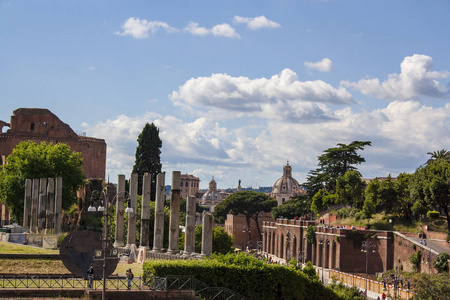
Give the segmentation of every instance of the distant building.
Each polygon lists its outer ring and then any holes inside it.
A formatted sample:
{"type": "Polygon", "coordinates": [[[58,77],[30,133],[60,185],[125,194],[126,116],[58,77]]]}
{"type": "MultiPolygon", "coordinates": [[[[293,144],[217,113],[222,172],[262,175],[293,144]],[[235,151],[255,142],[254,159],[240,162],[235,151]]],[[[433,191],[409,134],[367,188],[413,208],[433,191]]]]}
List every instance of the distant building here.
{"type": "Polygon", "coordinates": [[[279,206],[283,203],[293,197],[301,194],[305,194],[305,191],[302,190],[297,180],[292,177],[292,168],[288,162],[283,168],[283,173],[282,177],[277,180],[274,184],[272,190],[271,196],[276,199],[279,206]]]}
{"type": "Polygon", "coordinates": [[[217,190],[217,184],[213,177],[211,181],[209,182],[209,186],[208,191],[204,193],[199,202],[200,205],[209,208],[210,212],[213,212],[216,205],[221,201],[222,201],[222,197],[221,193],[217,190]]]}
{"type": "Polygon", "coordinates": [[[181,198],[185,199],[189,196],[196,197],[196,196],[199,191],[199,186],[200,180],[199,178],[189,174],[181,174],[181,198]]]}
{"type": "Polygon", "coordinates": [[[12,152],[16,145],[23,141],[32,141],[37,143],[46,142],[47,144],[54,143],[52,144],[62,143],[67,144],[72,150],[80,153],[84,161],[83,166],[84,173],[88,179],[105,179],[106,157],[106,145],[105,140],[77,135],[68,125],[64,123],[55,115],[47,109],[31,108],[19,108],[12,113],[10,124],[0,120],[0,155],[4,164],[7,156],[12,152]],[[6,126],[10,128],[4,134],[2,128],[6,126]]]}

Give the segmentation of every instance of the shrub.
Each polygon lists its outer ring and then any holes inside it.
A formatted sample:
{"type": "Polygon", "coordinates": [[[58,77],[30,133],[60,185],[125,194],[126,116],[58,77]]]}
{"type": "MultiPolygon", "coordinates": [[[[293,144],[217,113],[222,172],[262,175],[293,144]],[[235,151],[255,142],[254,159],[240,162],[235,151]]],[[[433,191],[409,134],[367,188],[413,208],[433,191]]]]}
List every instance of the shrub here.
{"type": "Polygon", "coordinates": [[[414,253],[409,257],[409,261],[413,264],[414,271],[417,272],[419,269],[421,261],[422,254],[420,250],[418,252],[414,253]]]}
{"type": "Polygon", "coordinates": [[[328,299],[326,300],[343,299],[338,296],[330,289],[325,287],[316,279],[311,279],[301,271],[276,264],[267,264],[266,262],[244,254],[229,254],[225,255],[213,255],[210,259],[196,260],[182,260],[178,261],[160,260],[153,260],[145,262],[143,266],[144,276],[145,281],[154,275],[158,276],[177,275],[189,275],[207,284],[212,287],[225,287],[253,299],[328,299]]]}

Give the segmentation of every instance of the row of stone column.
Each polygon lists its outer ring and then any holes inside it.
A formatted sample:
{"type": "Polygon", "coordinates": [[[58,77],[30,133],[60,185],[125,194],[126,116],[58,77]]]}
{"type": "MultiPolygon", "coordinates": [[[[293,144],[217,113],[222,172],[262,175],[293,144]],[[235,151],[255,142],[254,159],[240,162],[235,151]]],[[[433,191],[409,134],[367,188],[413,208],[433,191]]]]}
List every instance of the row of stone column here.
{"type": "MultiPolygon", "coordinates": [[[[167,253],[177,255],[178,251],[181,190],[181,172],[173,170],[172,177],[170,208],[169,235],[169,242],[167,253]]],[[[156,180],[154,234],[153,246],[152,251],[158,253],[163,251],[164,225],[165,178],[165,172],[158,174],[156,180]]],[[[150,212],[151,177],[149,173],[145,173],[143,177],[142,196],[141,219],[140,246],[149,248],[150,212]]],[[[124,247],[124,239],[125,185],[125,175],[119,175],[118,180],[116,210],[116,227],[114,247],[124,247]]],[[[184,255],[190,255],[194,252],[195,246],[195,205],[196,198],[188,196],[186,207],[185,245],[184,255]]],[[[136,237],[136,219],[138,174],[132,173],[130,179],[130,206],[134,210],[128,217],[127,248],[134,244],[136,237]]],[[[212,215],[206,212],[203,218],[202,245],[201,255],[208,256],[212,253],[212,215]]]]}
{"type": "Polygon", "coordinates": [[[53,233],[58,234],[61,232],[62,193],[62,176],[55,179],[53,178],[27,179],[25,181],[24,210],[23,221],[23,227],[29,227],[31,233],[38,233],[42,232],[46,229],[53,228],[53,233]]]}

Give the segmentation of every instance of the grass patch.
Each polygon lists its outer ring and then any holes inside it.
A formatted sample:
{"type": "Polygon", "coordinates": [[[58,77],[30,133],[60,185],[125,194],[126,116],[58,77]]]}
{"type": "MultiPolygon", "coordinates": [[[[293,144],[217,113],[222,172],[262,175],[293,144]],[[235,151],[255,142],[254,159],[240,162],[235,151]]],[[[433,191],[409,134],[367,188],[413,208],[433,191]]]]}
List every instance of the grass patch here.
{"type": "Polygon", "coordinates": [[[0,242],[0,253],[11,254],[59,254],[59,250],[53,250],[36,247],[25,245],[10,243],[4,242],[0,242]]]}
{"type": "Polygon", "coordinates": [[[71,274],[65,267],[61,260],[56,260],[30,259],[0,259],[0,267],[1,273],[14,274],[71,274]]]}
{"type": "Polygon", "coordinates": [[[142,276],[143,272],[143,265],[138,263],[128,264],[119,263],[117,266],[116,270],[112,273],[114,274],[125,275],[127,270],[131,268],[132,272],[136,278],[137,277],[142,276]]]}

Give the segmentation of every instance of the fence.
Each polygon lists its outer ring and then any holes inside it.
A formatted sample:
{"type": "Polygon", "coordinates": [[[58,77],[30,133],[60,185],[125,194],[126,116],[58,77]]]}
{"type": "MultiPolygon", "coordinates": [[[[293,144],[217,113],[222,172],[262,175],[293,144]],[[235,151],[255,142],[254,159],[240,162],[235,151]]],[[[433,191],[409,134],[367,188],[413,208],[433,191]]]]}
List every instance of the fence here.
{"type": "MultiPolygon", "coordinates": [[[[220,300],[224,299],[233,300],[248,300],[248,298],[223,287],[210,287],[205,283],[196,279],[191,276],[175,276],[159,277],[153,276],[145,283],[141,277],[135,277],[132,281],[131,290],[158,290],[162,291],[175,290],[195,290],[195,295],[205,299],[211,299],[220,300]]],[[[9,289],[79,289],[88,289],[88,282],[85,278],[51,275],[46,276],[38,275],[0,275],[0,288],[9,289]]],[[[128,288],[126,278],[124,277],[107,278],[105,289],[110,290],[125,290],[128,288]]],[[[103,280],[94,280],[92,290],[99,290],[103,289],[103,280]]]]}
{"type": "MultiPolygon", "coordinates": [[[[399,296],[403,299],[410,299],[414,294],[413,292],[408,290],[399,288],[395,291],[393,285],[386,284],[386,289],[384,289],[384,284],[381,282],[369,279],[367,279],[367,290],[375,293],[380,294],[384,293],[393,297],[395,292],[397,292],[397,296],[399,296]]],[[[330,270],[329,273],[330,278],[335,279],[346,284],[354,286],[364,290],[366,285],[366,278],[354,275],[333,270],[330,270]]]]}

